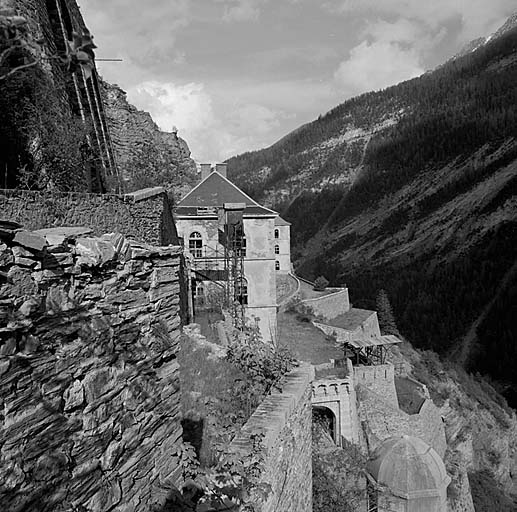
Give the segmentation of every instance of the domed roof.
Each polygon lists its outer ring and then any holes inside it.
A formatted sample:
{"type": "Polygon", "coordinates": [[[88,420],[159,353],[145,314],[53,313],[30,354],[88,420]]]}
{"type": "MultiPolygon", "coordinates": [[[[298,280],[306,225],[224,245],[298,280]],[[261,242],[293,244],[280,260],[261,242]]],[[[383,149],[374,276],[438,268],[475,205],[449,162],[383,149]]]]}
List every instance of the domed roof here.
{"type": "Polygon", "coordinates": [[[370,473],[378,483],[388,486],[394,495],[407,499],[429,496],[440,496],[451,480],[446,472],[444,463],[436,451],[419,438],[404,435],[391,438],[385,441],[375,453],[373,458],[369,463],[368,468],[370,473]]]}

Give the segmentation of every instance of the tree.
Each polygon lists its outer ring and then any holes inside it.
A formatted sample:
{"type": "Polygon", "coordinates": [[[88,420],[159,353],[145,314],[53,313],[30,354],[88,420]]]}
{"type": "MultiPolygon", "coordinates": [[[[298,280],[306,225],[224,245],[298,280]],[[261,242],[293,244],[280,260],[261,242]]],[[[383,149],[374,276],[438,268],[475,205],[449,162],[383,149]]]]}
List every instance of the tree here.
{"type": "Polygon", "coordinates": [[[396,323],[392,308],[387,294],[385,290],[381,289],[378,294],[376,300],[376,308],[378,316],[379,322],[380,327],[382,334],[389,335],[393,335],[400,336],[396,323]]]}

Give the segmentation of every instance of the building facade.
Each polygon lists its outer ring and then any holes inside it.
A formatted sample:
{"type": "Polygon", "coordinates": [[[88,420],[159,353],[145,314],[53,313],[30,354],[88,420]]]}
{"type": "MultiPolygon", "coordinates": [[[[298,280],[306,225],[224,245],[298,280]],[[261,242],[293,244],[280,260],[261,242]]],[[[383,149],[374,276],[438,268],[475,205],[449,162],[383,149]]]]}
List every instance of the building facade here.
{"type": "Polygon", "coordinates": [[[183,240],[186,257],[190,260],[194,317],[203,308],[224,304],[225,308],[231,310],[236,303],[245,321],[258,324],[263,340],[270,342],[276,340],[277,326],[276,276],[280,271],[277,247],[282,239],[284,268],[290,268],[286,254],[285,244],[288,244],[288,225],[276,226],[279,218],[278,213],[260,205],[226,178],[226,164],[218,164],[213,170],[209,164],[202,164],[201,182],[179,202],[175,214],[178,233],[183,240]],[[231,230],[233,237],[231,241],[227,238],[231,230]],[[279,228],[283,230],[281,240],[279,228]]]}
{"type": "Polygon", "coordinates": [[[278,216],[275,220],[274,239],[275,267],[278,272],[286,274],[292,272],[290,245],[290,228],[291,224],[278,216]]]}

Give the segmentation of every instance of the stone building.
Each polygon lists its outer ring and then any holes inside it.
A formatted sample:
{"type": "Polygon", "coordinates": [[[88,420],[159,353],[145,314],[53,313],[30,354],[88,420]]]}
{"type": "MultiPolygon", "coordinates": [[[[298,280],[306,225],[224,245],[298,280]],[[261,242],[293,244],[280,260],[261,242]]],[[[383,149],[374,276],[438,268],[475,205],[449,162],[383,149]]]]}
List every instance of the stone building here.
{"type": "Polygon", "coordinates": [[[274,232],[275,244],[274,248],[275,256],[275,267],[278,272],[283,273],[291,273],[292,271],[290,243],[290,228],[291,224],[279,216],[275,220],[275,228],[274,232]]]}
{"type": "Polygon", "coordinates": [[[282,242],[282,261],[286,272],[290,265],[288,261],[289,227],[286,222],[280,219],[277,212],[260,205],[226,178],[226,164],[218,164],[214,170],[208,165],[202,165],[201,182],[178,203],[175,216],[179,236],[182,237],[186,256],[191,260],[192,276],[191,282],[194,308],[197,312],[219,291],[230,296],[228,307],[234,302],[240,303],[246,320],[256,320],[264,340],[269,341],[276,339],[277,324],[276,277],[281,270],[276,247],[282,242]],[[237,235],[238,246],[233,251],[225,246],[222,237],[227,221],[221,220],[224,215],[242,218],[242,232],[237,235]]]}
{"type": "Polygon", "coordinates": [[[74,34],[89,34],[76,0],[3,0],[1,5],[4,11],[23,18],[27,21],[27,30],[32,41],[39,41],[25,50],[23,55],[13,55],[13,60],[6,65],[14,67],[20,62],[35,62],[33,66],[15,73],[3,81],[0,107],[3,112],[0,130],[0,167],[5,171],[0,182],[0,188],[14,188],[20,185],[19,168],[40,169],[42,165],[40,145],[45,148],[51,145],[67,144],[68,155],[78,152],[84,161],[84,176],[78,175],[71,180],[52,178],[53,169],[45,169],[36,176],[37,185],[41,188],[42,176],[50,178],[51,186],[65,189],[95,192],[119,191],[119,178],[110,135],[100,91],[99,78],[94,66],[90,73],[73,61],[70,68],[60,63],[59,57],[65,56],[69,50],[69,42],[74,39],[74,34]],[[71,139],[65,142],[52,139],[52,133],[60,134],[60,130],[71,139]],[[81,124],[85,136],[80,140],[73,139],[81,124]],[[43,119],[43,129],[39,129],[35,119],[43,119]],[[45,140],[45,135],[49,135],[50,142],[45,140]]]}

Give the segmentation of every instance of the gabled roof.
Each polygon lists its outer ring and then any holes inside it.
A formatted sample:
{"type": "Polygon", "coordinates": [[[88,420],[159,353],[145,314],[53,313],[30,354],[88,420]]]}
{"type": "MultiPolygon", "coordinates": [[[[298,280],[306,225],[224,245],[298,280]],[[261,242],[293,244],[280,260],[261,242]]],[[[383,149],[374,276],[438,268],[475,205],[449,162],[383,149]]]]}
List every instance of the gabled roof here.
{"type": "Polygon", "coordinates": [[[279,216],[275,218],[275,226],[291,226],[291,223],[290,223],[281,217],[279,216]]]}
{"type": "Polygon", "coordinates": [[[241,190],[229,180],[216,171],[214,171],[194,188],[182,199],[178,202],[177,215],[197,215],[197,208],[212,207],[221,207],[226,203],[244,203],[246,206],[244,213],[246,215],[266,215],[270,216],[277,215],[277,212],[264,207],[255,201],[241,190]]]}

